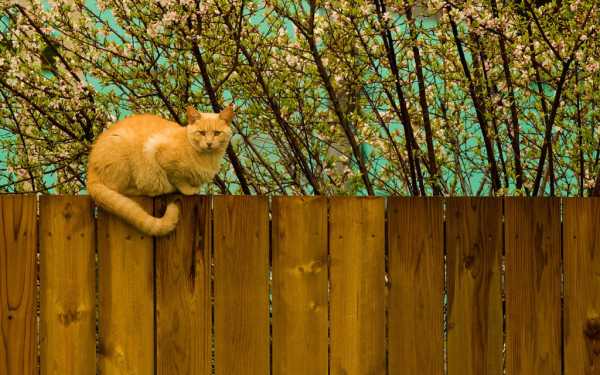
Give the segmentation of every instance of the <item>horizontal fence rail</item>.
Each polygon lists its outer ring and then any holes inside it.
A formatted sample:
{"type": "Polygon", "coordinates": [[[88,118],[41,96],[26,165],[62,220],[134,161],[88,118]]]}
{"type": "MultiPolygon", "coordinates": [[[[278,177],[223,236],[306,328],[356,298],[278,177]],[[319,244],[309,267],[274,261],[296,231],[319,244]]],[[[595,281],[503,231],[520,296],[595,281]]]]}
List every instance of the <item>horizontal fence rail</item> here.
{"type": "MultiPolygon", "coordinates": [[[[114,216],[96,209],[88,196],[0,195],[0,375],[85,375],[89,374],[190,375],[365,375],[600,374],[600,198],[426,198],[199,196],[182,198],[182,214],[175,233],[155,239],[141,234],[114,216]]],[[[160,216],[166,205],[165,198],[138,198],[146,210],[160,216]]]]}

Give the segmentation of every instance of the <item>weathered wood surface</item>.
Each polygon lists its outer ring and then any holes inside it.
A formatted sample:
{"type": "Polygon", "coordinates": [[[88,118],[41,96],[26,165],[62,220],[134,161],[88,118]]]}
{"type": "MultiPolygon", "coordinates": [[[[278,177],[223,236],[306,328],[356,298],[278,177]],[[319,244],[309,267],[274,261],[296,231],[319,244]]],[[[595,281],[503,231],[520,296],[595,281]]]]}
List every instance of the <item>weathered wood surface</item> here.
{"type": "Polygon", "coordinates": [[[503,317],[501,293],[502,221],[502,201],[497,199],[451,198],[446,201],[446,233],[448,297],[448,375],[491,375],[502,374],[503,366],[503,317]]]}
{"type": "MultiPolygon", "coordinates": [[[[162,238],[146,237],[118,218],[99,209],[96,220],[90,197],[42,196],[0,195],[0,375],[92,375],[151,374],[282,375],[293,374],[374,375],[429,374],[433,375],[526,374],[600,374],[600,260],[600,199],[562,199],[553,198],[387,198],[387,222],[384,198],[365,197],[273,197],[270,216],[267,197],[202,196],[182,198],[182,218],[175,232],[162,238]],[[564,305],[561,300],[561,281],[564,288],[564,305]],[[38,332],[35,311],[40,311],[38,332]]],[[[149,211],[161,215],[166,199],[136,199],[149,211]]]]}
{"type": "Polygon", "coordinates": [[[388,223],[389,269],[391,281],[390,302],[388,316],[389,348],[389,375],[413,374],[432,375],[442,375],[444,371],[443,303],[444,275],[443,200],[432,198],[389,198],[388,203],[388,223]]]}
{"type": "Polygon", "coordinates": [[[595,375],[600,374],[600,223],[600,199],[578,198],[570,198],[563,200],[564,235],[563,241],[564,275],[565,290],[564,311],[564,366],[566,375],[576,374],[589,375],[595,375]]]}
{"type": "Polygon", "coordinates": [[[331,337],[330,370],[332,375],[385,375],[385,314],[384,305],[385,283],[385,264],[384,260],[385,242],[384,199],[377,198],[339,197],[341,198],[330,198],[329,221],[330,267],[330,331],[331,337]]]}
{"type": "Polygon", "coordinates": [[[91,198],[76,196],[40,196],[40,290],[41,312],[40,327],[41,375],[96,375],[95,292],[95,230],[91,198]]]}
{"type": "Polygon", "coordinates": [[[268,374],[270,370],[269,335],[269,234],[268,200],[264,197],[245,197],[219,196],[214,198],[214,218],[215,284],[215,316],[216,374],[221,375],[237,374],[241,375],[268,374]]]}
{"type": "MultiPolygon", "coordinates": [[[[154,261],[153,238],[142,234],[138,231],[115,216],[100,210],[98,219],[99,289],[99,323],[100,343],[98,364],[101,375],[141,375],[154,373],[154,261]]],[[[149,213],[153,213],[153,200],[146,198],[136,199],[149,213]]]]}
{"type": "Polygon", "coordinates": [[[32,375],[37,373],[36,354],[36,346],[37,342],[35,325],[36,311],[36,256],[37,248],[36,197],[32,195],[0,195],[0,375],[32,375]]]}
{"type": "Polygon", "coordinates": [[[561,276],[560,272],[561,248],[560,201],[557,199],[505,198],[506,305],[506,374],[533,374],[556,375],[561,374],[561,276]]]}
{"type": "MultiPolygon", "coordinates": [[[[157,375],[202,375],[211,373],[211,298],[210,293],[211,271],[211,210],[209,197],[182,197],[181,202],[181,209],[180,221],[175,231],[167,236],[156,239],[156,279],[157,375]]],[[[161,213],[166,206],[165,200],[157,201],[161,213]]]]}
{"type": "Polygon", "coordinates": [[[272,202],[272,266],[273,274],[272,291],[273,373],[275,375],[302,374],[311,375],[328,374],[328,308],[327,199],[318,197],[275,197],[272,202]]]}

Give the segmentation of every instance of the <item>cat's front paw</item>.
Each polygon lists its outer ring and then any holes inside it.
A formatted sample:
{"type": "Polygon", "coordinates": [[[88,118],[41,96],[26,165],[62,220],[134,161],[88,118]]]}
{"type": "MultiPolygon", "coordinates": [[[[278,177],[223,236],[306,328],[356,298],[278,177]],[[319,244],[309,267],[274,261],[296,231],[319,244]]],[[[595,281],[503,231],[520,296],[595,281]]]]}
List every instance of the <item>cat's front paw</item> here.
{"type": "Polygon", "coordinates": [[[182,194],[187,195],[194,195],[198,193],[199,187],[187,186],[179,186],[178,189],[182,194]]]}

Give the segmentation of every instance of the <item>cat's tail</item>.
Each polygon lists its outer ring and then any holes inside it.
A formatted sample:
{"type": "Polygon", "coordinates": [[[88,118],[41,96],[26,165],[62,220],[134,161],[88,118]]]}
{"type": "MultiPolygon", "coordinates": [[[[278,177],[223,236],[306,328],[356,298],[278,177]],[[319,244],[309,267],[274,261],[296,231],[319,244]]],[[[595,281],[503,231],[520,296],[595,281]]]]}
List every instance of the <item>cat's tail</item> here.
{"type": "Polygon", "coordinates": [[[88,181],[87,189],[89,193],[100,206],[110,212],[122,218],[127,222],[133,225],[143,233],[154,236],[162,236],[167,234],[175,228],[179,218],[179,208],[175,202],[170,202],[167,206],[165,214],[160,218],[155,217],[146,212],[140,205],[130,198],[116,191],[97,181],[88,181]]]}

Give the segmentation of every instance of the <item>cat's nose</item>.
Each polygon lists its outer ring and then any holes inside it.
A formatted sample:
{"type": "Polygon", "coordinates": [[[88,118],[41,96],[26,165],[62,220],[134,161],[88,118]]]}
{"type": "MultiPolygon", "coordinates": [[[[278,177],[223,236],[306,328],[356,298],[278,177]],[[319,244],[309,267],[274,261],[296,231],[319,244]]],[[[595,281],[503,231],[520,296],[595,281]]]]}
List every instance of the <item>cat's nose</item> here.
{"type": "Polygon", "coordinates": [[[212,146],[212,142],[207,142],[207,147],[211,148],[210,147],[212,146]]]}

